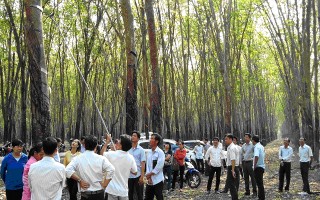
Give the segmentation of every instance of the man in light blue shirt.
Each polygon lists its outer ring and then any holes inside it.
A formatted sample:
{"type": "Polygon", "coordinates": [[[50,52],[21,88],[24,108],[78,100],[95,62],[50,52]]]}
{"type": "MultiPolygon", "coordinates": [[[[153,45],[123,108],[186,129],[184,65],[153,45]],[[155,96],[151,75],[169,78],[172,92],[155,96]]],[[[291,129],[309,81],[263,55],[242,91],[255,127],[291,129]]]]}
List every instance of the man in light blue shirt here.
{"type": "Polygon", "coordinates": [[[147,184],[145,193],[145,200],[153,200],[155,195],[157,200],[163,200],[163,193],[162,195],[164,177],[163,172],[164,163],[165,159],[165,155],[164,153],[158,146],[162,139],[160,135],[156,133],[155,133],[151,135],[150,143],[151,149],[152,150],[147,156],[147,163],[146,168],[147,166],[146,172],[147,184]]]}
{"type": "Polygon", "coordinates": [[[300,164],[300,168],[303,181],[303,191],[308,193],[309,194],[311,193],[310,190],[308,178],[309,168],[311,165],[313,157],[312,149],[307,145],[305,143],[306,139],[304,138],[300,138],[299,143],[300,145],[299,150],[300,164]]]}
{"type": "Polygon", "coordinates": [[[197,170],[201,172],[202,174],[204,171],[204,163],[203,159],[204,149],[202,145],[200,144],[200,140],[194,148],[194,151],[196,159],[197,165],[197,170]],[[201,169],[200,167],[201,164],[201,169]]]}
{"type": "Polygon", "coordinates": [[[254,146],[254,157],[253,164],[254,172],[256,183],[258,187],[258,194],[259,200],[264,200],[265,198],[265,194],[263,182],[263,176],[265,168],[265,163],[264,161],[265,157],[265,153],[264,148],[259,141],[259,136],[256,135],[252,137],[252,142],[254,146]]]}
{"type": "Polygon", "coordinates": [[[289,138],[285,138],[283,142],[283,146],[280,146],[279,151],[280,166],[279,171],[279,192],[281,192],[283,191],[284,179],[284,175],[286,175],[286,182],[285,191],[289,191],[290,182],[291,172],[291,162],[293,153],[293,149],[289,146],[290,141],[289,138]]]}
{"type": "Polygon", "coordinates": [[[136,175],[130,174],[130,176],[128,181],[129,191],[129,200],[133,200],[134,193],[136,193],[138,200],[142,200],[143,198],[143,192],[144,184],[143,179],[145,172],[145,164],[146,158],[144,149],[139,145],[138,146],[138,142],[140,138],[140,133],[137,131],[133,131],[131,137],[132,144],[132,148],[128,152],[134,157],[137,167],[138,171],[136,175]]]}

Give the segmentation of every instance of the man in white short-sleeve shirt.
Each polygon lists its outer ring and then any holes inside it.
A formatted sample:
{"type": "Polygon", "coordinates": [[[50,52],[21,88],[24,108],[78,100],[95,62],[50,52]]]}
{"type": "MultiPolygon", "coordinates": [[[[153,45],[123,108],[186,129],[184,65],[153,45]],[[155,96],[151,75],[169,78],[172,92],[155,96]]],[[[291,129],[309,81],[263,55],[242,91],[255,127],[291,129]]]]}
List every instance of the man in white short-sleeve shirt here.
{"type": "Polygon", "coordinates": [[[219,193],[219,189],[221,172],[222,160],[224,156],[221,148],[219,148],[219,141],[218,137],[214,137],[213,140],[213,146],[209,147],[209,148],[206,153],[205,158],[205,159],[210,167],[209,172],[209,177],[207,185],[207,193],[209,194],[211,190],[212,182],[214,175],[215,174],[216,174],[216,178],[215,193],[219,193]]]}
{"type": "Polygon", "coordinates": [[[101,154],[108,159],[115,168],[115,174],[112,181],[109,184],[105,191],[107,196],[108,196],[108,200],[128,200],[128,181],[130,174],[137,174],[137,167],[134,158],[128,151],[131,149],[132,145],[130,136],[126,135],[121,135],[120,140],[117,147],[118,147],[116,151],[111,151],[105,152],[107,147],[111,140],[111,136],[107,134],[106,138],[106,142],[101,151],[101,154]]]}
{"type": "Polygon", "coordinates": [[[306,139],[304,138],[300,138],[299,143],[300,145],[299,150],[300,164],[300,168],[303,181],[303,191],[309,193],[309,194],[311,193],[308,179],[309,169],[311,165],[313,157],[312,149],[307,145],[305,143],[306,139]]]}
{"type": "Polygon", "coordinates": [[[68,165],[66,169],[67,178],[71,178],[75,180],[79,183],[79,188],[81,192],[81,200],[89,200],[104,199],[104,189],[107,187],[114,175],[115,168],[109,161],[108,159],[102,156],[95,153],[98,143],[98,141],[96,137],[92,135],[88,135],[85,139],[85,145],[86,151],[80,155],[74,158],[68,165]]]}
{"type": "Polygon", "coordinates": [[[57,140],[52,137],[47,137],[43,142],[43,148],[45,155],[43,159],[31,165],[28,175],[28,180],[31,193],[31,199],[36,200],[52,199],[53,200],[60,200],[62,196],[62,190],[65,184],[66,178],[65,168],[63,164],[56,162],[53,157],[57,152],[57,140]]]}
{"type": "Polygon", "coordinates": [[[225,144],[228,146],[227,151],[227,163],[226,161],[227,169],[227,177],[226,184],[225,188],[229,188],[231,194],[232,200],[238,200],[238,192],[236,188],[236,180],[237,182],[236,172],[237,168],[236,167],[236,158],[237,150],[233,142],[233,135],[229,134],[227,134],[225,138],[225,144]]]}

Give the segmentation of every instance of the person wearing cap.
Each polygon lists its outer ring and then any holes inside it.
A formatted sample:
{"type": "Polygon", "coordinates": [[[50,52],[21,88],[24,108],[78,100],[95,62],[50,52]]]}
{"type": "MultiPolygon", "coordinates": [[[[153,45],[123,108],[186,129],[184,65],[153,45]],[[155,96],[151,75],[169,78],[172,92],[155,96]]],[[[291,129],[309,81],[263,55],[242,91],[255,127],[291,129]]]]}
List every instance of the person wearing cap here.
{"type": "Polygon", "coordinates": [[[303,191],[309,193],[307,194],[311,194],[310,189],[308,178],[309,170],[310,167],[313,159],[313,155],[312,150],[309,146],[305,144],[306,139],[304,138],[300,138],[299,142],[300,146],[299,149],[300,165],[300,169],[303,181],[303,191]]]}
{"type": "Polygon", "coordinates": [[[26,154],[22,153],[22,150],[24,145],[22,141],[18,139],[14,139],[12,142],[12,152],[5,156],[2,162],[1,167],[1,172],[0,170],[1,177],[5,184],[6,192],[6,196],[7,200],[21,200],[23,191],[23,186],[22,177],[24,169],[25,166],[28,160],[28,156],[26,154]]]}

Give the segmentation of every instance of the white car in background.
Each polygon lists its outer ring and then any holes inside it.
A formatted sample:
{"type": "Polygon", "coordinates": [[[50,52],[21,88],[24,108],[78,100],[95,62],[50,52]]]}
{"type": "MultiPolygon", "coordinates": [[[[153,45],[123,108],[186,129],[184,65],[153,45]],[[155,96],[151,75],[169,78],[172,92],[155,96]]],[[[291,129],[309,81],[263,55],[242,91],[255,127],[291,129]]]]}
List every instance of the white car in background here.
{"type": "MultiPolygon", "coordinates": [[[[198,166],[196,164],[196,159],[195,155],[194,148],[198,143],[204,147],[205,145],[203,141],[197,140],[187,140],[183,142],[185,143],[184,144],[186,148],[190,149],[188,157],[190,158],[191,162],[194,166],[198,166]]],[[[203,153],[203,157],[204,159],[204,155],[203,153]]]]}
{"type": "MultiPolygon", "coordinates": [[[[139,140],[138,144],[145,150],[146,156],[151,150],[151,148],[149,144],[150,140],[148,139],[144,139],[146,140],[139,140]]],[[[188,145],[187,147],[185,144],[186,151],[187,149],[187,153],[186,157],[189,158],[191,163],[195,166],[196,162],[195,155],[192,148],[191,150],[188,145]]],[[[171,145],[171,149],[176,143],[176,141],[171,139],[163,139],[162,144],[163,146],[166,143],[170,143],[171,145]]],[[[161,147],[159,148],[164,149],[164,147],[161,147]]]]}

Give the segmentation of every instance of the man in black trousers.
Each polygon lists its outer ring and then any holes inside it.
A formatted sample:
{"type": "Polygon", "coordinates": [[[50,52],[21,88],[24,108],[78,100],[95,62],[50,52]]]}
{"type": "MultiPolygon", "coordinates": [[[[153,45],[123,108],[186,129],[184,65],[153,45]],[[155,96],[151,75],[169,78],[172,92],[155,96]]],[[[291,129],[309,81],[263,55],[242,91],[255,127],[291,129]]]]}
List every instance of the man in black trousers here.
{"type": "Polygon", "coordinates": [[[242,147],[242,159],[243,157],[242,164],[243,169],[245,184],[245,195],[250,195],[250,191],[249,184],[250,183],[249,178],[251,179],[253,196],[257,196],[257,191],[256,182],[254,177],[253,166],[253,161],[254,147],[251,141],[251,134],[249,133],[245,133],[244,139],[245,137],[245,142],[242,147]]]}
{"type": "Polygon", "coordinates": [[[264,161],[265,157],[265,153],[264,148],[260,142],[259,137],[256,135],[252,137],[252,142],[254,146],[254,158],[253,165],[255,178],[258,188],[258,196],[259,200],[265,200],[265,193],[264,189],[263,176],[265,168],[265,163],[264,161]]]}
{"type": "Polygon", "coordinates": [[[287,138],[285,138],[283,142],[283,146],[280,147],[279,152],[280,165],[279,170],[279,192],[281,192],[283,191],[284,179],[285,174],[286,176],[286,182],[285,191],[289,191],[290,182],[291,174],[291,162],[293,153],[293,149],[289,146],[290,140],[287,138]]]}
{"type": "Polygon", "coordinates": [[[309,193],[307,194],[311,194],[308,178],[309,168],[311,165],[313,157],[312,149],[307,145],[305,143],[306,139],[304,138],[300,138],[299,143],[300,145],[299,150],[300,164],[300,168],[303,181],[303,191],[309,193]]]}
{"type": "Polygon", "coordinates": [[[231,194],[232,200],[238,200],[238,192],[236,186],[237,179],[236,172],[237,174],[236,170],[238,170],[236,167],[236,158],[237,150],[233,142],[233,135],[229,134],[227,134],[225,138],[225,144],[228,146],[227,151],[227,177],[226,184],[225,188],[229,188],[231,194]]]}

